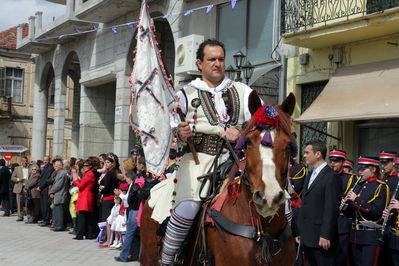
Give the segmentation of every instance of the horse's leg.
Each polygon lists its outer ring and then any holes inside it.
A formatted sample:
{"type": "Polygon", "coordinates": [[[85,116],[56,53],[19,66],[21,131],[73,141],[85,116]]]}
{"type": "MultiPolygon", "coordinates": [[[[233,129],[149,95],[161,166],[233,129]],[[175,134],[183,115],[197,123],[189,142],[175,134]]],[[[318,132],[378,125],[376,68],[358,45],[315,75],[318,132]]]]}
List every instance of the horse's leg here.
{"type": "Polygon", "coordinates": [[[214,258],[215,265],[220,266],[228,266],[232,265],[247,266],[262,265],[256,259],[257,247],[254,240],[242,237],[234,236],[226,232],[224,234],[226,238],[226,241],[223,240],[218,232],[215,227],[208,226],[206,229],[207,243],[208,249],[212,254],[214,258]]]}
{"type": "Polygon", "coordinates": [[[273,261],[272,266],[290,266],[294,265],[295,261],[296,253],[294,238],[289,238],[291,239],[286,240],[280,252],[274,257],[273,261]]]}
{"type": "Polygon", "coordinates": [[[141,219],[141,226],[140,230],[141,244],[142,251],[141,252],[141,264],[145,266],[154,266],[158,264],[159,256],[159,238],[156,233],[159,226],[159,224],[151,218],[152,213],[152,209],[148,206],[148,199],[143,207],[141,219]]]}

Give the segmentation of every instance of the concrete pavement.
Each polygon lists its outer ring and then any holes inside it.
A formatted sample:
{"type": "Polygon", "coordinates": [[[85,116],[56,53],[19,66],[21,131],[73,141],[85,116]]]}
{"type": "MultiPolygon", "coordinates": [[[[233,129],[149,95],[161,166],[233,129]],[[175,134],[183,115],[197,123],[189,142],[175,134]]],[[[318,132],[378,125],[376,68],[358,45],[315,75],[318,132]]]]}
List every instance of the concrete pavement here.
{"type": "Polygon", "coordinates": [[[47,227],[40,227],[36,224],[25,224],[25,222],[16,222],[17,216],[2,217],[3,212],[0,210],[0,266],[16,266],[23,265],[34,266],[71,265],[86,266],[135,265],[139,265],[138,261],[125,263],[115,261],[114,257],[119,255],[120,251],[108,248],[101,248],[92,240],[72,240],[73,235],[66,232],[53,232],[47,227]]]}

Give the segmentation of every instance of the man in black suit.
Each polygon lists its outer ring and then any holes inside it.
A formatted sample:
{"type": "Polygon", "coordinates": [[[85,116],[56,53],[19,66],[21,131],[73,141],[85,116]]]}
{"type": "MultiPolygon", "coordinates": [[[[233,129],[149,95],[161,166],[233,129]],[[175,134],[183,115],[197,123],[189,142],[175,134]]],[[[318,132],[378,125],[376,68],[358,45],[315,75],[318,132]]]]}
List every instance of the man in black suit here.
{"type": "Polygon", "coordinates": [[[39,179],[38,188],[39,192],[40,190],[40,201],[41,207],[42,223],[38,224],[41,226],[46,226],[50,224],[50,212],[49,195],[48,188],[49,186],[52,182],[52,175],[54,171],[52,164],[50,164],[50,157],[46,155],[43,159],[41,178],[39,179]]]}
{"type": "Polygon", "coordinates": [[[0,159],[0,202],[2,205],[4,212],[3,216],[10,216],[10,210],[8,202],[9,190],[9,183],[11,178],[11,174],[9,170],[5,165],[5,161],[4,159],[0,159]]]}
{"type": "Polygon", "coordinates": [[[300,237],[296,239],[303,245],[306,260],[310,266],[317,265],[321,266],[330,265],[335,265],[335,260],[334,253],[337,242],[337,220],[339,207],[341,186],[340,181],[333,170],[329,167],[325,161],[327,151],[326,146],[321,140],[313,140],[306,144],[304,155],[307,165],[313,167],[313,172],[306,177],[304,188],[302,195],[302,204],[299,213],[298,224],[300,237]]]}

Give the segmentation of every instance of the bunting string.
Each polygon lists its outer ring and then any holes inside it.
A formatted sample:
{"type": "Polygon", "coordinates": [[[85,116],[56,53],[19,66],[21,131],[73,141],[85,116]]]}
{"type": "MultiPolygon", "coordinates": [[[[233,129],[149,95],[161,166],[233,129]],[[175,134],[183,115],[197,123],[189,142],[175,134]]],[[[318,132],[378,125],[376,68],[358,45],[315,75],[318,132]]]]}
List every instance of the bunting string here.
{"type": "MultiPolygon", "coordinates": [[[[71,37],[84,34],[101,31],[107,30],[111,30],[113,34],[117,34],[119,29],[125,27],[132,28],[136,28],[138,21],[130,22],[101,28],[94,25],[92,25],[92,28],[88,30],[82,30],[76,29],[71,33],[62,34],[57,36],[45,36],[38,38],[27,38],[31,41],[38,42],[47,40],[54,39],[60,40],[67,37],[71,37]]],[[[168,13],[164,15],[151,18],[154,20],[159,19],[166,19],[172,16],[181,16],[186,17],[192,14],[197,11],[201,10],[205,10],[205,14],[207,15],[211,12],[215,5],[211,4],[210,5],[206,5],[191,9],[179,12],[174,12],[168,13]]],[[[235,9],[238,0],[230,0],[232,9],[235,9]]],[[[0,45],[5,45],[3,44],[0,43],[0,45]]]]}

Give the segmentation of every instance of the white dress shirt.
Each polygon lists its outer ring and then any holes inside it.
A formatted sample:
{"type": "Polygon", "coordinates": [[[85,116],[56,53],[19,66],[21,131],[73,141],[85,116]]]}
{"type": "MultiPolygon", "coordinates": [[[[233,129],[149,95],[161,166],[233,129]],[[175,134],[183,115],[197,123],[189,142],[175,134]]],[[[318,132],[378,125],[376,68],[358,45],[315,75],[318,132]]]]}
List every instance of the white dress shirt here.
{"type": "Polygon", "coordinates": [[[308,187],[309,189],[311,185],[314,181],[320,172],[327,164],[326,162],[322,163],[321,165],[314,169],[314,171],[313,171],[309,181],[308,187]]]}

